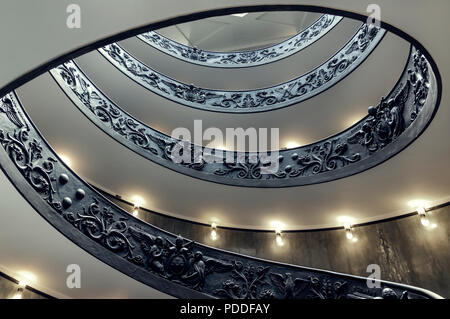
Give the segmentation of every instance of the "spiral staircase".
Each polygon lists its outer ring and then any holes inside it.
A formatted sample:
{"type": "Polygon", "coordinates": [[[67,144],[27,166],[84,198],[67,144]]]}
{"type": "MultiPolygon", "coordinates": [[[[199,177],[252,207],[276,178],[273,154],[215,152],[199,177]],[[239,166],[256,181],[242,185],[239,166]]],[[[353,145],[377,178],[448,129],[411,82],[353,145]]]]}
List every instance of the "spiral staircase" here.
{"type": "Polygon", "coordinates": [[[120,1],[79,1],[81,28],[66,27],[67,3],[45,0],[35,3],[8,0],[0,5],[3,45],[1,50],[0,151],[1,182],[0,247],[1,297],[8,298],[18,290],[23,298],[147,298],[308,299],[432,299],[450,296],[448,214],[450,176],[447,163],[450,153],[447,96],[449,58],[445,31],[449,28],[445,15],[450,6],[445,0],[428,5],[422,1],[378,1],[381,17],[373,20],[370,1],[286,1],[279,3],[267,0],[235,1],[135,1],[132,7],[120,1]],[[261,154],[250,146],[195,138],[211,128],[224,133],[230,128],[279,129],[279,139],[261,154]],[[68,281],[70,264],[81,269],[81,287],[71,288],[68,281]],[[382,269],[381,277],[370,277],[369,268],[375,264],[382,269]],[[192,133],[192,138],[175,136],[173,132],[180,128],[192,133]]]}

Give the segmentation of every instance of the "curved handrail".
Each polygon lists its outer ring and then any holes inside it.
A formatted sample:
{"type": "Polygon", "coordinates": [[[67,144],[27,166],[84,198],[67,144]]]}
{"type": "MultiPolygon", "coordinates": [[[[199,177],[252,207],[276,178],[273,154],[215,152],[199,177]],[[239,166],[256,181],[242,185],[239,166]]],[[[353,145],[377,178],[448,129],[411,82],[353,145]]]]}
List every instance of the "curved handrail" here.
{"type": "Polygon", "coordinates": [[[192,298],[224,298],[245,299],[266,298],[367,299],[441,298],[436,294],[422,289],[379,280],[379,288],[368,288],[366,278],[263,260],[228,252],[192,242],[159,229],[132,216],[106,199],[80,178],[62,162],[40,134],[29,118],[15,93],[11,92],[2,98],[0,104],[0,161],[2,169],[22,194],[39,213],[68,238],[99,259],[133,278],[159,290],[177,297],[192,298]]]}
{"type": "Polygon", "coordinates": [[[209,111],[233,113],[249,113],[273,110],[295,104],[310,98],[324,91],[339,82],[360,65],[375,48],[385,35],[386,31],[373,25],[363,24],[347,44],[325,62],[313,70],[292,80],[270,87],[255,90],[235,91],[216,90],[203,88],[183,83],[157,72],[134,57],[116,43],[110,44],[98,49],[101,54],[120,71],[145,88],[163,97],[187,106],[209,111]]]}
{"type": "Polygon", "coordinates": [[[67,95],[80,110],[103,131],[127,147],[144,157],[173,170],[199,179],[236,186],[261,187],[280,187],[305,185],[329,181],[359,173],[381,163],[398,153],[419,136],[429,123],[437,107],[437,90],[436,79],[426,58],[417,49],[411,48],[410,57],[398,82],[390,94],[376,106],[369,107],[368,115],[359,122],[342,132],[321,141],[294,149],[271,151],[269,158],[262,154],[239,152],[224,152],[220,150],[182,143],[192,156],[187,160],[180,161],[171,153],[175,153],[180,141],[155,130],[131,116],[111,100],[94,85],[72,60],[52,70],[51,74],[67,95]],[[268,165],[273,169],[268,172],[268,165]]]}
{"type": "Polygon", "coordinates": [[[337,25],[344,17],[327,14],[323,14],[310,26],[293,36],[277,44],[262,48],[253,50],[226,52],[218,52],[203,50],[185,45],[166,37],[155,31],[150,31],[136,36],[141,40],[153,47],[169,55],[187,62],[210,67],[227,68],[240,68],[257,66],[274,62],[282,59],[299,52],[314,43],[325,35],[337,25]]]}

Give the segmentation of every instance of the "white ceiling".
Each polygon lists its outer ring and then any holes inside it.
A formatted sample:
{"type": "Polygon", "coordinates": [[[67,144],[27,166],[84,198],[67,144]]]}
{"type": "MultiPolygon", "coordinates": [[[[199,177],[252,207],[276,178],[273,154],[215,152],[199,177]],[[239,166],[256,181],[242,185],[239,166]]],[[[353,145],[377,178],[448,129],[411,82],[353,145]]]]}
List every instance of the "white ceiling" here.
{"type": "Polygon", "coordinates": [[[183,44],[205,50],[216,51],[235,51],[263,47],[278,43],[296,34],[310,25],[321,15],[317,13],[307,12],[262,12],[260,13],[249,13],[243,17],[239,17],[231,15],[209,18],[181,24],[161,29],[158,32],[173,40],[183,44]]]}

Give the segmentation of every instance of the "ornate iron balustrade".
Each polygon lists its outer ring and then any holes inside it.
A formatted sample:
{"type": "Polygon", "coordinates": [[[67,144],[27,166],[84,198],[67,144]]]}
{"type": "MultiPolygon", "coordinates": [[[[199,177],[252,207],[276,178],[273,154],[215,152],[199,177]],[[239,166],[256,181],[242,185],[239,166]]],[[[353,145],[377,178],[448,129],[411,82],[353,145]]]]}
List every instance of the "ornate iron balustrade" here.
{"type": "MultiPolygon", "coordinates": [[[[277,159],[280,168],[275,172],[268,174],[262,174],[268,163],[262,158],[253,159],[254,154],[241,152],[232,152],[232,162],[208,161],[206,156],[193,156],[190,162],[175,161],[171,153],[179,141],[161,133],[132,117],[115,104],[92,83],[72,60],[52,70],[51,73],[57,82],[78,108],[102,130],[116,140],[144,157],[173,170],[200,179],[236,186],[261,187],[279,187],[305,185],[329,181],[358,173],[377,165],[393,156],[411,143],[425,128],[431,119],[437,106],[437,90],[436,79],[426,58],[417,49],[411,48],[409,60],[401,77],[392,92],[377,105],[369,107],[367,116],[348,129],[334,136],[312,144],[288,150],[280,150],[277,159]]],[[[222,151],[201,147],[202,154],[216,155],[222,151]]],[[[188,144],[192,154],[197,154],[195,145],[188,144]]]]}
{"type": "MultiPolygon", "coordinates": [[[[2,169],[32,206],[57,229],[74,242],[97,258],[137,280],[176,297],[189,298],[225,298],[242,299],[269,298],[358,299],[394,299],[439,298],[435,293],[404,285],[380,281],[380,288],[368,288],[366,278],[359,277],[272,262],[227,252],[202,245],[171,234],[139,220],[107,200],[81,179],[62,162],[36,129],[25,112],[16,95],[12,92],[3,97],[0,102],[0,161],[2,169]]],[[[426,78],[417,78],[418,74],[413,72],[409,75],[425,82],[426,78]]],[[[425,63],[421,56],[416,54],[419,63],[425,63]]],[[[416,95],[419,100],[423,95],[416,95]]]]}
{"type": "Polygon", "coordinates": [[[301,76],[287,82],[271,87],[256,90],[238,91],[226,91],[207,89],[183,83],[170,78],[152,69],[131,55],[116,43],[110,44],[97,50],[117,68],[126,75],[145,88],[157,94],[181,104],[192,107],[205,110],[232,113],[249,113],[267,111],[277,109],[301,102],[322,92],[337,83],[361,64],[364,60],[375,48],[385,35],[386,31],[373,25],[363,24],[353,37],[344,47],[328,60],[313,70],[301,76]]]}
{"type": "Polygon", "coordinates": [[[141,40],[153,47],[169,55],[187,62],[211,67],[230,68],[253,67],[277,61],[299,52],[315,42],[325,35],[337,25],[343,18],[338,16],[324,14],[317,19],[314,23],[304,30],[282,42],[268,47],[254,50],[230,52],[218,52],[203,50],[185,45],[170,39],[154,31],[144,33],[136,36],[141,40]]]}

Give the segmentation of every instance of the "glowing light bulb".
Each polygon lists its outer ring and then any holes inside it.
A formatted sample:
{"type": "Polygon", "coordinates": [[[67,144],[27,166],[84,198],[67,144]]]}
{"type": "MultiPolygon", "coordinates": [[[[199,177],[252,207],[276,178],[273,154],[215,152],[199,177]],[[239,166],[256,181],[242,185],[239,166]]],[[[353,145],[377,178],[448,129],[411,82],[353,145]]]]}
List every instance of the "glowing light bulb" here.
{"type": "Polygon", "coordinates": [[[351,226],[350,220],[349,218],[345,218],[344,221],[344,227],[346,234],[346,238],[351,241],[354,242],[356,242],[358,239],[354,236],[353,231],[352,224],[351,226]]]}
{"type": "Polygon", "coordinates": [[[20,280],[18,284],[19,288],[24,288],[28,285],[28,281],[24,279],[20,280]]]}
{"type": "Polygon", "coordinates": [[[417,208],[416,210],[419,215],[425,215],[426,213],[425,208],[423,207],[417,207],[417,208]]]}
{"type": "Polygon", "coordinates": [[[22,291],[19,291],[10,298],[12,299],[22,299],[23,295],[22,296],[22,291]]]}
{"type": "Polygon", "coordinates": [[[421,223],[424,227],[428,227],[430,226],[430,222],[426,215],[424,214],[422,215],[421,213],[420,218],[421,223]]]}
{"type": "Polygon", "coordinates": [[[135,218],[136,217],[139,215],[139,208],[140,207],[136,206],[133,208],[132,214],[135,218]]]}
{"type": "Polygon", "coordinates": [[[347,228],[349,229],[346,229],[346,235],[347,239],[352,240],[354,238],[353,235],[351,228],[347,228]]]}
{"type": "Polygon", "coordinates": [[[217,238],[217,225],[216,223],[212,223],[211,226],[211,233],[210,235],[212,240],[216,240],[217,238]]]}
{"type": "Polygon", "coordinates": [[[282,239],[281,231],[276,231],[276,242],[278,246],[283,246],[284,244],[283,237],[282,239]]]}
{"type": "Polygon", "coordinates": [[[425,227],[432,229],[437,227],[437,225],[435,224],[431,224],[429,218],[428,220],[428,215],[424,207],[422,206],[420,206],[416,208],[416,210],[419,215],[421,224],[425,227]]]}
{"type": "Polygon", "coordinates": [[[142,207],[144,205],[145,201],[141,196],[135,195],[133,197],[132,195],[131,201],[134,205],[136,207],[142,207]]]}

